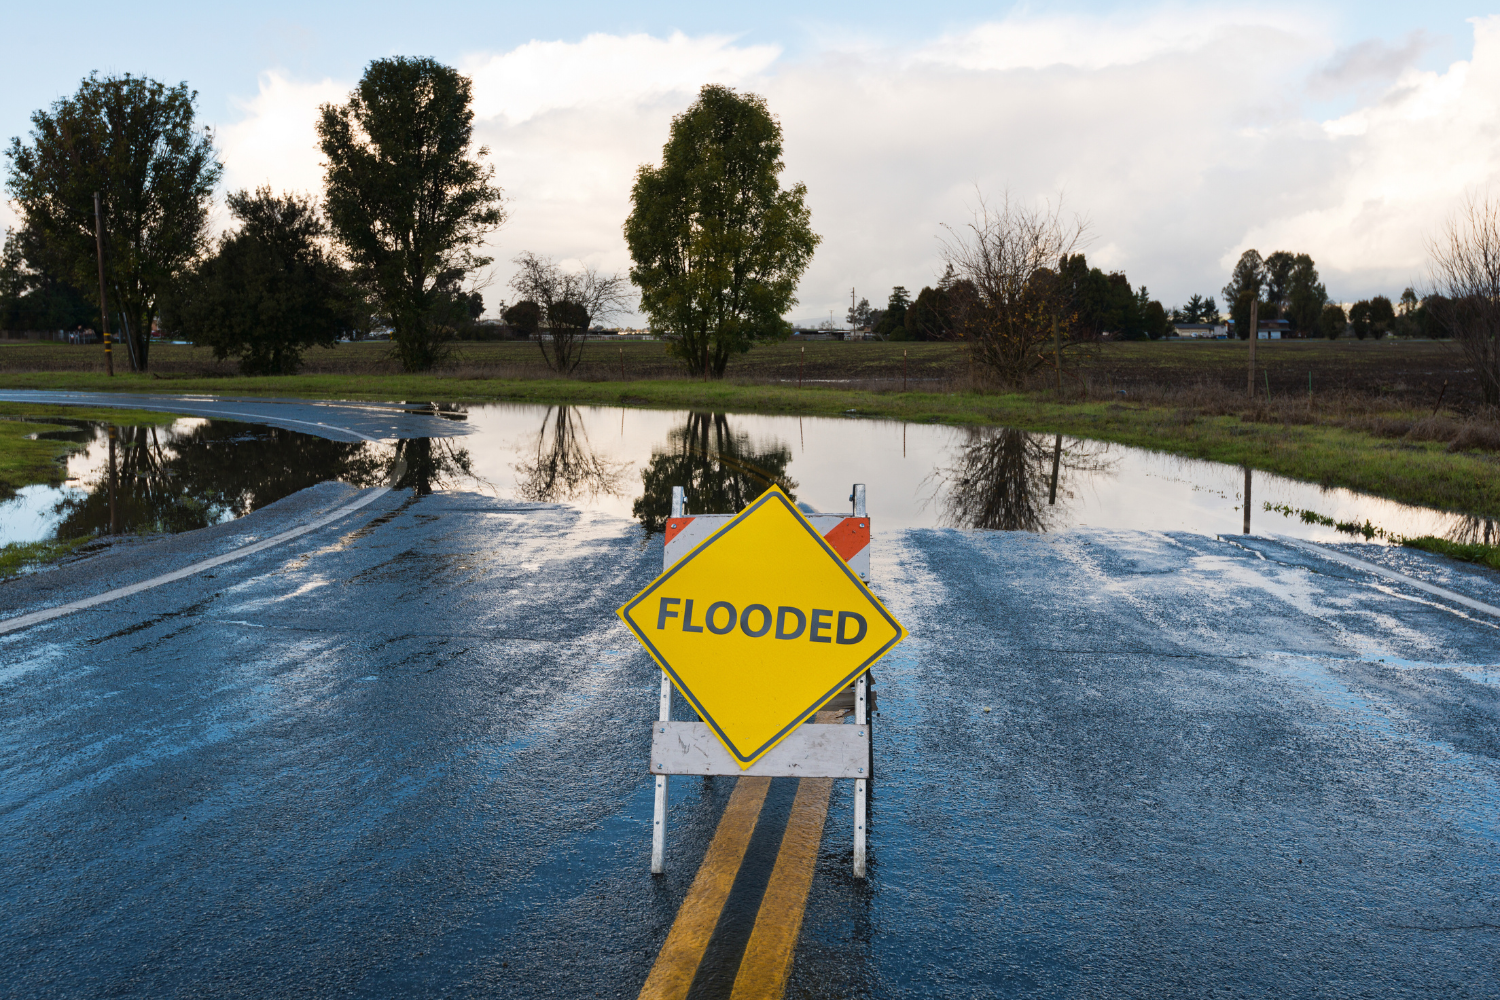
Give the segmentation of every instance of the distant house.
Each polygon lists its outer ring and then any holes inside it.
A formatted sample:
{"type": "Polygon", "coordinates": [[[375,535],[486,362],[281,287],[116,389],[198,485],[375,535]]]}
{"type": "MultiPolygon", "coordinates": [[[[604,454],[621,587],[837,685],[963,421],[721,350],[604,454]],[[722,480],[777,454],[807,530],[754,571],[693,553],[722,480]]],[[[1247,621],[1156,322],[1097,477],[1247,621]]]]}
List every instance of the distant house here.
{"type": "Polygon", "coordinates": [[[1258,322],[1258,339],[1269,340],[1289,339],[1294,336],[1289,322],[1285,320],[1263,320],[1258,322]]]}
{"type": "Polygon", "coordinates": [[[1225,339],[1228,335],[1228,325],[1221,323],[1174,323],[1174,328],[1178,337],[1190,339],[1225,339]]]}

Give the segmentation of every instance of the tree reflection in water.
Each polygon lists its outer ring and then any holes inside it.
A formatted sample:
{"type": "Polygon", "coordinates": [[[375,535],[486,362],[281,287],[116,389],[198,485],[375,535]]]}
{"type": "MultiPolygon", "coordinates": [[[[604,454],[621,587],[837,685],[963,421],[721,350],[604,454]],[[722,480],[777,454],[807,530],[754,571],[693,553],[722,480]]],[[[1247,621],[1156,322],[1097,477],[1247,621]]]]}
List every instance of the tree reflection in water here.
{"type": "Polygon", "coordinates": [[[548,408],[536,440],[534,460],[515,465],[518,476],[517,494],[520,498],[540,502],[550,502],[585,497],[593,499],[601,495],[618,495],[621,491],[621,479],[630,462],[610,462],[592,453],[582,421],[575,407],[561,406],[548,408]]]}
{"type": "MultiPolygon", "coordinates": [[[[59,539],[79,538],[111,531],[110,472],[116,483],[114,530],[127,533],[177,532],[201,528],[243,515],[320,482],[336,478],[361,487],[385,482],[387,459],[363,443],[338,442],[277,428],[221,421],[203,423],[177,433],[150,426],[117,426],[114,469],[106,467],[84,496],[62,499],[57,506],[59,539]]],[[[103,445],[109,431],[103,424],[94,424],[95,445],[103,445]]]]}
{"type": "Polygon", "coordinates": [[[1065,498],[1072,496],[1066,485],[1071,474],[1109,471],[1114,463],[1101,457],[1102,447],[1073,439],[1065,447],[1060,436],[1042,436],[1010,428],[978,428],[967,430],[964,443],[957,449],[955,465],[936,470],[933,477],[941,484],[937,493],[941,507],[940,522],[949,527],[1036,531],[1049,531],[1064,522],[1063,508],[1055,503],[1060,484],[1065,498]]]}
{"type": "Polygon", "coordinates": [[[1463,514],[1457,516],[1457,523],[1447,532],[1446,539],[1459,544],[1472,544],[1495,545],[1500,544],[1500,528],[1493,518],[1480,517],[1475,515],[1463,514]]]}
{"type": "Polygon", "coordinates": [[[734,433],[723,413],[690,413],[685,426],[670,433],[665,449],[655,451],[643,474],[644,493],[634,504],[633,513],[649,534],[662,532],[671,511],[672,487],[684,486],[686,511],[691,514],[737,513],[774,483],[795,499],[796,483],[785,473],[793,457],[789,447],[779,441],[756,446],[745,433],[734,433]]]}
{"type": "Polygon", "coordinates": [[[394,489],[410,489],[418,496],[428,495],[435,491],[454,488],[463,480],[477,480],[472,467],[472,459],[467,449],[456,446],[452,438],[413,438],[398,440],[381,463],[380,482],[395,481],[391,484],[394,489]]]}

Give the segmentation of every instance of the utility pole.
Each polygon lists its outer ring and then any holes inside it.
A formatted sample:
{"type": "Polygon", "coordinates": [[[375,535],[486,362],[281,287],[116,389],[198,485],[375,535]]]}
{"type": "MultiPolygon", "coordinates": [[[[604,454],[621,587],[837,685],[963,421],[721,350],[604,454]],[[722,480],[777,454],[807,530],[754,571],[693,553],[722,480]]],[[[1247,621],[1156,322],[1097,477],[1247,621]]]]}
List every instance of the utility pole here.
{"type": "MultiPolygon", "coordinates": [[[[96,190],[94,194],[94,203],[96,220],[96,249],[99,283],[101,314],[101,324],[107,371],[108,376],[114,375],[110,335],[108,329],[106,293],[103,263],[101,210],[99,194],[96,190]]],[[[113,431],[111,431],[111,447],[113,450],[113,431]]]]}
{"type": "Polygon", "coordinates": [[[116,498],[118,481],[116,459],[117,428],[112,423],[108,428],[109,466],[109,506],[110,534],[119,534],[119,526],[118,507],[116,498]]]}
{"type": "Polygon", "coordinates": [[[1255,382],[1254,384],[1256,342],[1258,338],[1258,291],[1251,300],[1249,320],[1249,350],[1248,357],[1247,390],[1249,398],[1253,401],[1255,393],[1255,382]]]}
{"type": "Polygon", "coordinates": [[[1061,433],[1056,435],[1050,481],[1049,500],[1049,505],[1055,505],[1056,499],[1060,462],[1061,438],[1061,433]]]}
{"type": "MultiPolygon", "coordinates": [[[[1056,379],[1058,399],[1061,403],[1063,396],[1063,381],[1062,376],[1061,353],[1060,326],[1055,315],[1052,321],[1054,340],[1056,379]]],[[[1055,471],[1054,473],[1054,493],[1055,491],[1055,471]]]]}

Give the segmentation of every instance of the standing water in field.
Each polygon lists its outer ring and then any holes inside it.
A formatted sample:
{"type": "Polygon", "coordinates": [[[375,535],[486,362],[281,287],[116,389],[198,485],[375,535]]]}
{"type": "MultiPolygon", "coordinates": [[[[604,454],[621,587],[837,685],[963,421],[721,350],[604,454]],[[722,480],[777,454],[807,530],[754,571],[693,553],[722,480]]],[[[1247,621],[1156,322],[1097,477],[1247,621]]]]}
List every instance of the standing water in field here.
{"type": "MultiPolygon", "coordinates": [[[[96,421],[38,424],[38,434],[72,438],[85,446],[69,458],[61,487],[31,486],[0,505],[0,544],[115,534],[178,532],[233,519],[320,481],[338,479],[360,487],[383,483],[399,467],[397,486],[417,491],[474,490],[505,498],[561,503],[637,521],[650,533],[661,531],[674,485],[685,486],[689,513],[733,512],[775,482],[807,509],[834,512],[847,508],[850,483],[866,483],[877,529],[937,527],[1060,532],[1075,527],[1230,534],[1245,530],[1245,469],[1083,439],[999,427],[961,428],[880,420],[791,417],[593,407],[497,405],[446,408],[444,416],[465,421],[470,433],[459,438],[420,438],[371,444],[342,442],[257,424],[188,418],[162,428],[117,425],[111,466],[109,426],[96,421]]],[[[1492,522],[1258,473],[1251,474],[1250,529],[1330,542],[1430,534],[1468,541],[1494,537],[1492,522]]]]}

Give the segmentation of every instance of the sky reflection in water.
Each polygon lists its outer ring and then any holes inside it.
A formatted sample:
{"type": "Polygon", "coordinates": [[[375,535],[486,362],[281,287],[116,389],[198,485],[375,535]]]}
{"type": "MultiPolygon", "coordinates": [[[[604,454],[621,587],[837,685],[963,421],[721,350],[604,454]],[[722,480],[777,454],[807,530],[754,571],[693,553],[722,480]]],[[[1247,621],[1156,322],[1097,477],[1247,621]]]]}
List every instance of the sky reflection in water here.
{"type": "MultiPolygon", "coordinates": [[[[847,509],[850,484],[865,482],[876,530],[925,526],[1057,532],[1075,527],[1230,534],[1243,531],[1243,469],[1093,441],[999,428],[958,428],[877,420],[762,416],[607,408],[498,405],[466,408],[469,436],[371,445],[337,442],[255,425],[185,418],[166,428],[120,427],[116,447],[116,498],[110,519],[108,434],[102,424],[82,424],[70,433],[88,447],[68,460],[68,483],[60,488],[31,487],[0,506],[0,544],[119,531],[182,531],[237,517],[320,481],[337,478],[362,487],[382,483],[400,462],[399,486],[417,491],[468,489],[507,499],[559,502],[638,521],[651,531],[661,530],[674,484],[688,488],[688,513],[733,512],[775,481],[808,508],[832,512],[847,509]]],[[[1492,526],[1483,521],[1255,473],[1252,481],[1251,530],[1325,541],[1363,540],[1358,536],[1263,509],[1265,504],[1312,511],[1339,522],[1368,523],[1389,533],[1481,539],[1492,526]]]]}

